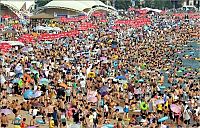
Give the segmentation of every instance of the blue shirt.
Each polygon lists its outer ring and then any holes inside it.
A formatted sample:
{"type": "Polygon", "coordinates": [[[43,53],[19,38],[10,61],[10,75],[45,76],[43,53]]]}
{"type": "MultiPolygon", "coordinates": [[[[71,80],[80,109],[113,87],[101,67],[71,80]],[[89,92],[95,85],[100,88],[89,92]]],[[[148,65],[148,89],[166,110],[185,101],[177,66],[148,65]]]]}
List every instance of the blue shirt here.
{"type": "Polygon", "coordinates": [[[58,120],[58,117],[57,119],[58,115],[56,111],[54,111],[53,114],[53,120],[58,120]]]}

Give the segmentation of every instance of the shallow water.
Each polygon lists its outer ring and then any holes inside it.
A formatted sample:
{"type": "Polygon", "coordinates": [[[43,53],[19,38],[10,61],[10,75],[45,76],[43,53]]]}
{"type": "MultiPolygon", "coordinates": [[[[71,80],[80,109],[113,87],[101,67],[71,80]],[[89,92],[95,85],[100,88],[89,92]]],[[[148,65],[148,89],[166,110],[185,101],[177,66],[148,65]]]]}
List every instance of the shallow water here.
{"type": "MultiPolygon", "coordinates": [[[[193,59],[196,58],[200,58],[200,44],[199,44],[196,42],[190,42],[192,43],[188,43],[188,44],[181,47],[178,49],[181,49],[181,53],[175,53],[177,56],[178,59],[179,57],[182,61],[183,65],[182,67],[178,66],[180,67],[178,68],[185,68],[186,70],[181,73],[176,74],[179,76],[184,76],[182,75],[191,71],[194,71],[199,72],[200,66],[200,61],[196,60],[193,59]],[[184,55],[189,55],[190,57],[186,59],[185,57],[184,59],[184,55]],[[190,70],[187,70],[189,69],[190,67],[190,70]]],[[[165,77],[163,85],[167,87],[168,87],[172,86],[168,83],[168,75],[165,70],[164,72],[163,70],[161,71],[164,75],[164,79],[165,77]]],[[[169,72],[172,73],[173,73],[173,69],[169,69],[169,72]]],[[[198,79],[199,76],[194,76],[198,79]]],[[[178,65],[176,62],[174,65],[178,65]]]]}

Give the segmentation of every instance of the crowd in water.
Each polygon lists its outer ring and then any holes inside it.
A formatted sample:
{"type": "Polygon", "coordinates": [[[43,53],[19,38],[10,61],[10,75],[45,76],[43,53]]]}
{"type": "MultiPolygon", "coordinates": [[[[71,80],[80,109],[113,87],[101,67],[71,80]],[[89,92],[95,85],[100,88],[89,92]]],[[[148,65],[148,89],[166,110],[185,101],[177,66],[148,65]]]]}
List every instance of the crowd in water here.
{"type": "MultiPolygon", "coordinates": [[[[7,53],[1,52],[1,127],[4,128],[13,126],[16,128],[35,127],[48,128],[76,128],[80,127],[85,128],[144,128],[191,127],[196,128],[200,127],[200,91],[199,56],[193,57],[194,52],[198,53],[200,49],[195,49],[190,47],[193,53],[190,57],[181,57],[178,53],[184,53],[185,48],[191,40],[199,46],[200,31],[199,20],[197,19],[186,20],[175,17],[170,14],[147,14],[144,16],[150,18],[151,24],[143,27],[133,28],[127,25],[121,24],[119,29],[111,29],[117,16],[106,15],[99,17],[91,17],[84,22],[91,22],[99,27],[86,30],[81,32],[75,37],[65,37],[44,43],[44,41],[36,40],[36,44],[29,44],[23,47],[19,46],[12,47],[7,53]],[[188,66],[183,63],[183,59],[189,59],[198,66],[196,67],[188,66]],[[102,18],[107,19],[106,23],[99,22],[102,18]]],[[[62,23],[58,22],[54,23],[64,31],[73,30],[83,21],[62,23]]],[[[26,24],[15,34],[19,36],[26,33],[43,33],[46,31],[34,31],[32,24],[26,24]]],[[[122,16],[122,19],[133,19],[138,16],[130,14],[122,16]]],[[[11,39],[8,34],[2,34],[0,39],[11,39]]],[[[47,25],[47,21],[44,20],[36,25],[47,25]]]]}

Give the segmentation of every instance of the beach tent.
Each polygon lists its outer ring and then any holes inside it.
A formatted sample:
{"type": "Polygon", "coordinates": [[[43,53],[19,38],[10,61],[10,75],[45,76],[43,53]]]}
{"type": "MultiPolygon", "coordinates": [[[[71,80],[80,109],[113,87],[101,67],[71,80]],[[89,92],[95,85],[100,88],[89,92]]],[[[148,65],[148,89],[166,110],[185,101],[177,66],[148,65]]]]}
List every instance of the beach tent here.
{"type": "Polygon", "coordinates": [[[0,44],[3,43],[10,44],[8,45],[15,46],[24,46],[24,44],[22,42],[18,41],[1,41],[0,44]]]}

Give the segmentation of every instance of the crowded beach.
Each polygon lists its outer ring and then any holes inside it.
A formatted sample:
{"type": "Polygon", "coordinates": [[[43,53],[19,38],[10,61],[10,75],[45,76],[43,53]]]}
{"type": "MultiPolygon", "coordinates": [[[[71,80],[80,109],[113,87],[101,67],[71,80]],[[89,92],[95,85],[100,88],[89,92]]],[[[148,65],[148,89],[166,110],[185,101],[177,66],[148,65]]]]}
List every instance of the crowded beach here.
{"type": "Polygon", "coordinates": [[[23,20],[7,15],[1,16],[0,31],[0,53],[1,77],[0,122],[2,128],[108,128],[196,128],[200,127],[200,39],[200,13],[192,13],[186,18],[186,13],[168,13],[164,11],[159,13],[149,13],[145,10],[131,8],[123,16],[111,14],[104,11],[95,11],[89,16],[78,16],[70,18],[62,17],[56,19],[41,19],[36,22],[31,22],[31,19],[23,20]]]}

